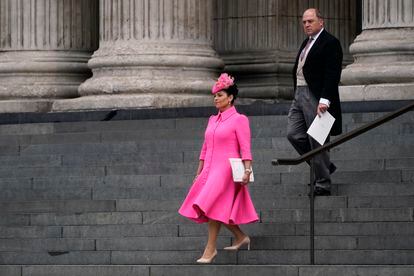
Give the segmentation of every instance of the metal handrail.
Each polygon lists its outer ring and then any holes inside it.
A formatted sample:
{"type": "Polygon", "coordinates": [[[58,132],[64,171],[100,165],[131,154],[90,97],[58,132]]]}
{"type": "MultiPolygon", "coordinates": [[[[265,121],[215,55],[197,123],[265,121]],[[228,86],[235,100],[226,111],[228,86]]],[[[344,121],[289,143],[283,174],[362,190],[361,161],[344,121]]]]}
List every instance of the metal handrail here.
{"type": "Polygon", "coordinates": [[[408,105],[384,116],[370,123],[344,134],[322,146],[298,157],[299,158],[288,158],[272,159],[272,165],[296,165],[302,163],[306,161],[310,163],[310,200],[310,263],[314,265],[315,248],[314,247],[314,226],[315,222],[314,217],[314,181],[313,162],[312,160],[314,156],[318,154],[328,150],[356,137],[393,119],[409,111],[414,108],[414,101],[408,105]]]}
{"type": "Polygon", "coordinates": [[[273,159],[272,162],[273,165],[296,165],[301,163],[305,161],[308,161],[316,155],[339,145],[374,128],[403,114],[409,111],[414,108],[414,102],[404,107],[386,115],[366,125],[351,131],[340,136],[336,139],[320,147],[300,156],[297,158],[288,158],[273,159]]]}

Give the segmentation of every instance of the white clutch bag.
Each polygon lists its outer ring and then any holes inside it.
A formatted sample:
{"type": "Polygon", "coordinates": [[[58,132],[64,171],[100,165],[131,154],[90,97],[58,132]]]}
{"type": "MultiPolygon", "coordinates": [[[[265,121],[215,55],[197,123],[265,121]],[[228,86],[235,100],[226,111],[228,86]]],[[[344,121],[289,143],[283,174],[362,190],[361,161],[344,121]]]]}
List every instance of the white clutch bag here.
{"type": "MultiPolygon", "coordinates": [[[[242,182],[242,180],[245,170],[243,163],[241,158],[229,158],[230,164],[231,164],[233,180],[235,182],[242,182]]],[[[250,181],[248,182],[254,182],[254,178],[253,169],[250,175],[250,181]]]]}

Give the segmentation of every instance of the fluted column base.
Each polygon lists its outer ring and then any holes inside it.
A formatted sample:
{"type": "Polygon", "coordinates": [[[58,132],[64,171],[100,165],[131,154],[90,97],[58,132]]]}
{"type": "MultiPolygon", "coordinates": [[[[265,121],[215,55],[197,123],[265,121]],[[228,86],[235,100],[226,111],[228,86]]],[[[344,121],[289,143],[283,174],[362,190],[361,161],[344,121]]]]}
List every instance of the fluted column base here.
{"type": "Polygon", "coordinates": [[[414,28],[395,28],[391,29],[382,29],[364,30],[355,40],[349,49],[355,58],[355,62],[344,69],[342,75],[342,83],[348,85],[374,84],[385,83],[405,83],[414,81],[414,28]]]}
{"type": "Polygon", "coordinates": [[[86,52],[68,51],[8,51],[0,54],[0,100],[23,99],[21,100],[34,99],[73,98],[78,96],[78,86],[90,76],[90,71],[87,66],[87,62],[90,57],[90,53],[86,52]]]}
{"type": "Polygon", "coordinates": [[[341,99],[350,101],[359,100],[367,101],[372,100],[409,100],[414,99],[414,28],[393,28],[391,29],[374,29],[364,30],[356,39],[349,49],[354,56],[355,62],[344,69],[342,75],[341,99]]]}
{"type": "MultiPolygon", "coordinates": [[[[194,104],[202,105],[211,104],[210,98],[210,91],[216,77],[223,65],[222,61],[210,46],[194,43],[141,42],[133,41],[117,41],[113,42],[104,42],[88,63],[93,72],[93,76],[80,86],[79,92],[83,99],[79,99],[79,103],[89,101],[93,95],[106,102],[105,107],[121,108],[142,107],[171,107],[186,106],[194,104]]],[[[91,107],[97,105],[93,103],[91,107]]]]}

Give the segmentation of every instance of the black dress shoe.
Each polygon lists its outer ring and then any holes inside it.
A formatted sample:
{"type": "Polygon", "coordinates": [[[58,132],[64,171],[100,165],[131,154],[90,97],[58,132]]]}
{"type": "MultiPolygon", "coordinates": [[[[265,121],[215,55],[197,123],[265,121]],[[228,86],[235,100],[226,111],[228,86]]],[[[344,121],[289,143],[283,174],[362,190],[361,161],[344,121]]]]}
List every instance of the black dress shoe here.
{"type": "MultiPolygon", "coordinates": [[[[332,163],[330,163],[329,168],[329,173],[332,174],[336,171],[337,167],[332,163]]],[[[310,186],[310,183],[306,184],[309,186],[310,186]]]]}
{"type": "MultiPolygon", "coordinates": [[[[330,196],[331,194],[330,190],[325,189],[320,187],[315,187],[314,190],[314,196],[330,196]]],[[[311,196],[310,192],[309,194],[308,192],[308,196],[311,196]]]]}
{"type": "Polygon", "coordinates": [[[330,190],[325,189],[320,187],[315,187],[314,192],[314,196],[330,196],[331,194],[330,190]]]}

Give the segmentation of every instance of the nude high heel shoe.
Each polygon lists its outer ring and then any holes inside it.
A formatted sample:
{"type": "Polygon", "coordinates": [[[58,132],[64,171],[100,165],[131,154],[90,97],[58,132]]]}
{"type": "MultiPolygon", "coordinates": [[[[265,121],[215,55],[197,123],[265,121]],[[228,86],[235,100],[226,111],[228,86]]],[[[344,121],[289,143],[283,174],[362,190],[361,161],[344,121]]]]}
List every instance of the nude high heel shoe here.
{"type": "Polygon", "coordinates": [[[208,264],[212,263],[212,262],[216,256],[217,254],[217,250],[215,250],[213,255],[209,258],[201,258],[196,261],[199,264],[208,264]]]}
{"type": "Polygon", "coordinates": [[[225,247],[224,250],[228,250],[233,251],[240,249],[240,247],[246,244],[247,244],[247,250],[250,250],[250,239],[247,235],[242,241],[237,244],[233,245],[234,246],[225,247]]]}

